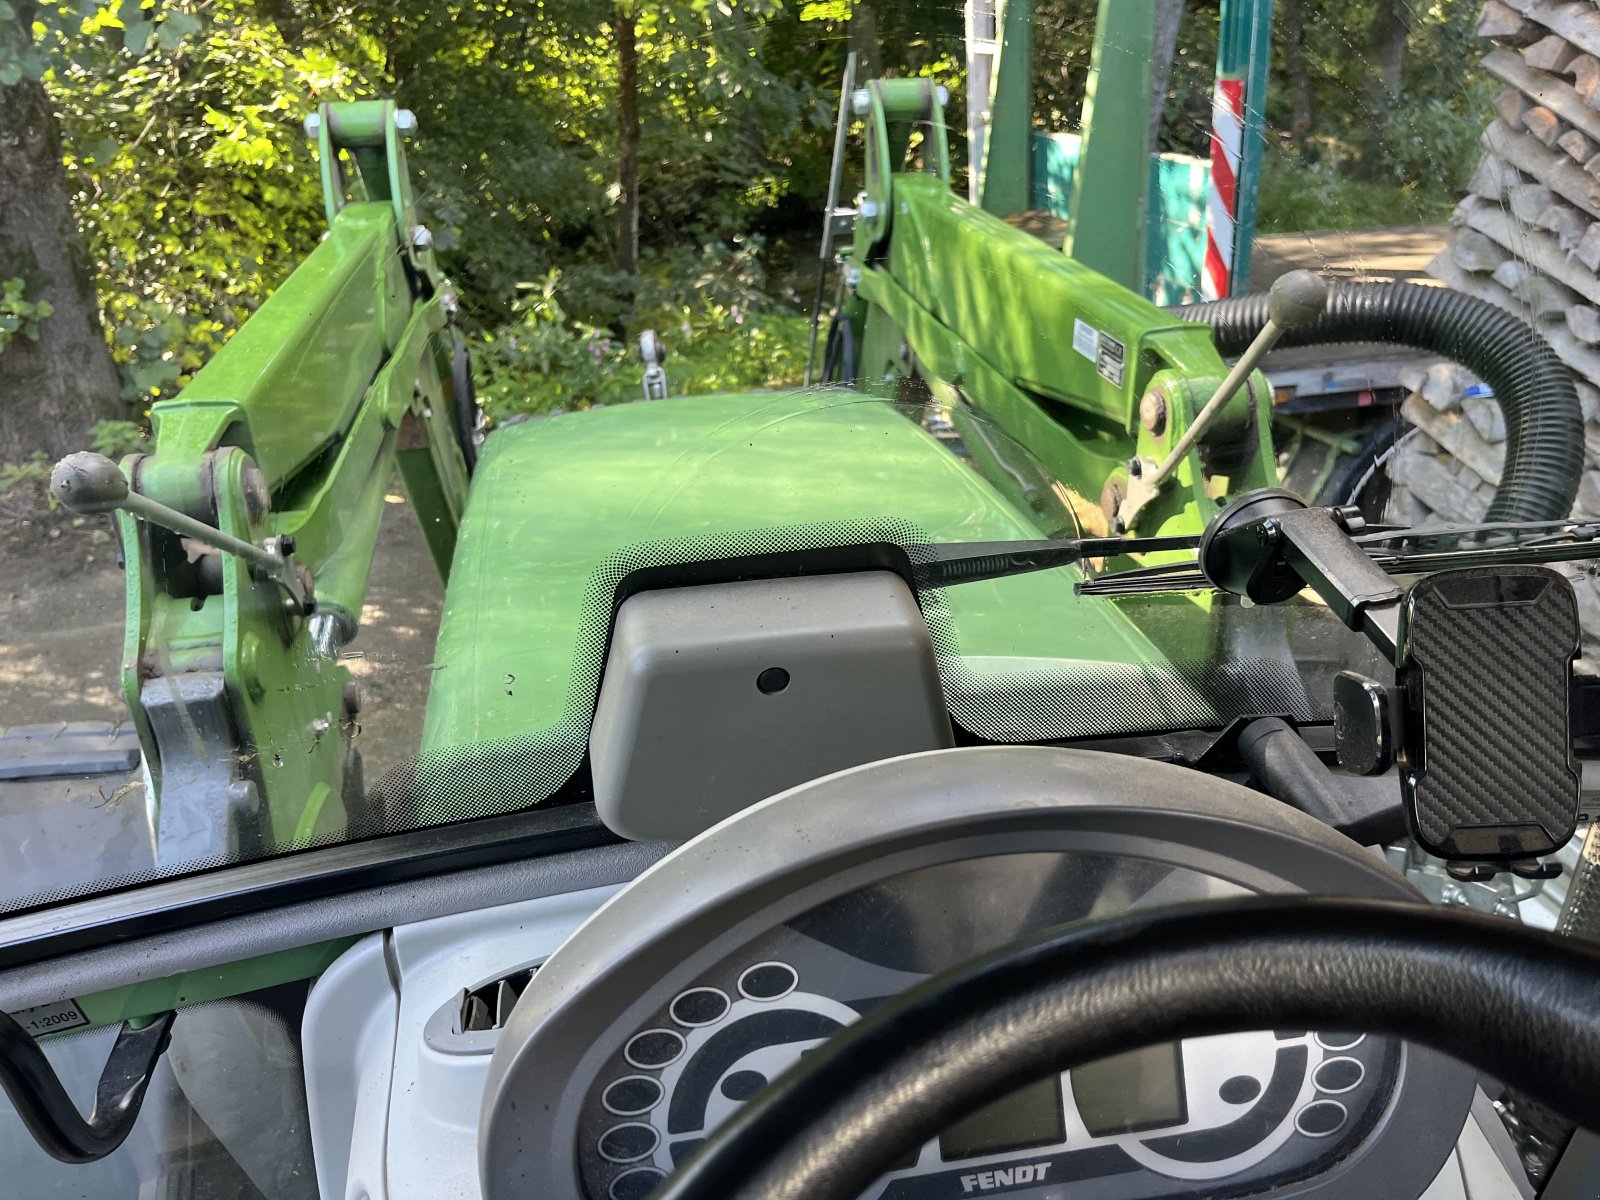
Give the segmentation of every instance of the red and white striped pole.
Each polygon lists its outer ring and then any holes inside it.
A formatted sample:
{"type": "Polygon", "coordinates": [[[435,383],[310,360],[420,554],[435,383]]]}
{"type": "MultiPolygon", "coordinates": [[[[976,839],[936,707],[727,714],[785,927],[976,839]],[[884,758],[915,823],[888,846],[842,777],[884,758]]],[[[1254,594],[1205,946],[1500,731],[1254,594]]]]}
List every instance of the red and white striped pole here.
{"type": "Polygon", "coordinates": [[[1218,77],[1214,98],[1205,258],[1202,279],[1203,300],[1224,299],[1231,294],[1235,262],[1236,226],[1239,213],[1239,181],[1243,147],[1245,81],[1238,77],[1218,77]]]}

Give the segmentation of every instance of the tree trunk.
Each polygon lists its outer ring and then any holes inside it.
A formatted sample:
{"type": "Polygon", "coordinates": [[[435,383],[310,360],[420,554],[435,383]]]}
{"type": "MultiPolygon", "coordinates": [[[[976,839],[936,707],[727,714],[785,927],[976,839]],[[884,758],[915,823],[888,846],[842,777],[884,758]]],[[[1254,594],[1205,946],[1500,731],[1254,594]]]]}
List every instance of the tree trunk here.
{"type": "Polygon", "coordinates": [[[1303,38],[1304,27],[1301,0],[1280,0],[1279,18],[1284,54],[1284,62],[1291,102],[1290,132],[1297,140],[1303,138],[1311,129],[1313,123],[1311,86],[1305,60],[1303,38]]]}
{"type": "Polygon", "coordinates": [[[1155,21],[1155,36],[1151,74],[1151,96],[1149,142],[1152,152],[1160,153],[1160,135],[1167,98],[1168,84],[1185,7],[1185,0],[1159,0],[1155,21]]]}
{"type": "Polygon", "coordinates": [[[857,86],[861,86],[867,81],[876,77],[879,70],[878,34],[876,14],[871,0],[860,0],[852,6],[849,22],[849,50],[857,53],[857,86]]]}
{"type": "MultiPolygon", "coordinates": [[[[0,352],[0,461],[20,461],[38,450],[53,458],[86,445],[88,429],[96,420],[125,414],[119,402],[117,374],[102,330],[92,276],[71,209],[56,117],[41,83],[25,79],[0,89],[0,279],[22,278],[27,302],[48,302],[54,311],[40,322],[38,342],[17,333],[0,352]]],[[[14,19],[0,23],[0,41],[12,48],[24,47],[31,28],[32,6],[23,5],[14,19]]]]}
{"type": "Polygon", "coordinates": [[[1405,54],[1411,19],[1410,0],[1378,0],[1368,34],[1369,60],[1373,68],[1374,98],[1386,106],[1401,90],[1405,54]]]}
{"type": "Polygon", "coordinates": [[[640,126],[638,102],[636,24],[636,13],[626,0],[616,6],[614,15],[617,42],[619,94],[618,117],[618,185],[619,193],[617,258],[619,269],[630,275],[638,274],[639,224],[638,170],[640,126]]]}

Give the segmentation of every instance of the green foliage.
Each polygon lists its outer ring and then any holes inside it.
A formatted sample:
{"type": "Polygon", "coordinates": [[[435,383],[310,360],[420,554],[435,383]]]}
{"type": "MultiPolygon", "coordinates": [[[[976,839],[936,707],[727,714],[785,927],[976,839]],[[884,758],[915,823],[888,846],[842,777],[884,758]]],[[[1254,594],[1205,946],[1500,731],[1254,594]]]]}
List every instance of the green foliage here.
{"type": "MultiPolygon", "coordinates": [[[[27,502],[25,507],[36,509],[43,505],[53,510],[57,505],[47,489],[53,465],[43,451],[34,453],[22,462],[0,462],[0,500],[22,496],[27,502]]],[[[96,452],[115,458],[144,449],[146,433],[137,422],[103,420],[96,423],[89,433],[91,448],[96,452]]]]}
{"type": "MultiPolygon", "coordinates": [[[[1302,0],[1302,43],[1313,128],[1297,133],[1310,160],[1325,160],[1345,174],[1402,185],[1461,188],[1478,154],[1476,140],[1491,117],[1494,88],[1476,73],[1475,66],[1485,47],[1474,32],[1479,0],[1433,0],[1425,4],[1405,0],[1411,28],[1406,43],[1402,83],[1397,93],[1387,91],[1374,65],[1375,49],[1369,43],[1374,0],[1302,0]]],[[[1268,122],[1283,131],[1289,128],[1290,91],[1296,86],[1289,73],[1285,54],[1276,55],[1268,122]]],[[[1279,43],[1287,32],[1280,26],[1279,43]]]]}
{"type": "MultiPolygon", "coordinates": [[[[668,348],[667,370],[672,394],[734,391],[797,384],[802,380],[810,320],[768,298],[759,262],[760,242],[750,242],[729,250],[712,244],[658,253],[647,258],[630,306],[625,294],[600,295],[608,281],[604,272],[551,270],[541,283],[525,285],[514,307],[514,320],[480,343],[474,357],[479,399],[491,420],[625,402],[642,398],[642,369],[633,344],[615,336],[610,329],[573,315],[569,306],[579,303],[620,312],[629,330],[654,329],[668,348]]],[[[615,274],[608,279],[614,289],[625,285],[615,274]]]]}
{"type": "Polygon", "coordinates": [[[92,261],[97,264],[102,312],[123,381],[123,399],[138,405],[172,392],[190,377],[316,243],[323,230],[318,172],[299,122],[317,101],[361,95],[359,47],[294,47],[245,0],[166,0],[159,9],[131,1],[106,7],[56,0],[35,41],[52,65],[46,81],[61,118],[66,164],[92,261]]]}
{"type": "MultiPolygon", "coordinates": [[[[48,486],[54,465],[43,451],[37,451],[21,462],[0,462],[0,501],[8,502],[6,507],[32,513],[57,510],[57,503],[48,486]]],[[[118,458],[145,448],[145,432],[137,422],[104,420],[96,423],[90,432],[90,445],[95,452],[118,458]]]]}
{"type": "Polygon", "coordinates": [[[1495,85],[1473,69],[1483,48],[1475,33],[1476,0],[1443,0],[1410,5],[1411,27],[1406,46],[1402,87],[1397,93],[1386,92],[1374,69],[1368,38],[1373,6],[1369,0],[1303,0],[1302,38],[1306,88],[1312,121],[1310,129],[1290,131],[1291,91],[1295,86],[1283,54],[1277,56],[1268,120],[1279,132],[1265,158],[1259,208],[1259,232],[1356,228],[1442,221],[1448,217],[1482,151],[1479,140],[1491,114],[1495,85]]]}
{"type": "Polygon", "coordinates": [[[1312,164],[1290,150],[1269,154],[1265,160],[1258,209],[1257,233],[1266,234],[1306,231],[1363,229],[1399,224],[1429,224],[1447,220],[1459,196],[1435,183],[1426,187],[1414,182],[1407,184],[1351,178],[1331,166],[1312,164]]]}
{"type": "Polygon", "coordinates": [[[43,452],[36,452],[26,460],[20,463],[0,462],[0,498],[6,498],[18,493],[35,494],[47,484],[51,471],[51,464],[43,452]]]}
{"type": "MultiPolygon", "coordinates": [[[[466,310],[487,326],[508,317],[518,281],[543,278],[552,267],[615,265],[619,85],[610,9],[585,0],[545,0],[533,20],[523,6],[466,5],[447,11],[395,0],[382,0],[368,9],[392,31],[385,53],[399,99],[427,124],[411,159],[426,217],[448,231],[437,243],[444,266],[461,289],[466,310]]],[[[793,142],[824,145],[831,118],[812,79],[814,60],[787,69],[767,60],[776,0],[715,4],[700,0],[659,0],[635,5],[639,62],[641,228],[647,248],[738,236],[789,195],[793,142]]]]}
{"type": "Polygon", "coordinates": [[[0,353],[13,338],[20,335],[30,341],[38,341],[41,322],[53,314],[54,308],[48,301],[28,301],[23,294],[27,283],[19,277],[0,281],[0,353]]]}
{"type": "MultiPolygon", "coordinates": [[[[578,276],[613,266],[618,89],[610,9],[585,0],[546,0],[537,8],[480,1],[448,6],[401,0],[371,0],[356,11],[331,0],[269,5],[237,0],[126,0],[108,4],[47,0],[33,48],[60,114],[67,162],[127,400],[139,407],[180,388],[316,243],[324,228],[318,172],[300,122],[318,101],[390,94],[419,114],[423,129],[410,154],[422,214],[473,323],[489,330],[511,317],[519,280],[541,279],[556,266],[578,276]]],[[[831,105],[813,80],[814,56],[794,54],[780,0],[658,0],[637,5],[642,134],[640,183],[647,248],[739,237],[790,197],[797,152],[809,156],[798,178],[821,194],[831,105]],[[789,57],[776,66],[763,60],[769,46],[789,57]]],[[[636,307],[626,285],[603,288],[609,311],[579,314],[608,325],[636,307]]]]}
{"type": "MultiPolygon", "coordinates": [[[[952,89],[951,129],[963,127],[962,6],[921,0],[624,0],[638,26],[642,269],[636,280],[616,271],[619,82],[613,4],[586,0],[361,0],[43,0],[29,40],[0,40],[0,82],[42,77],[60,114],[66,161],[124,391],[135,411],[182,386],[320,239],[324,224],[317,167],[300,122],[318,101],[390,95],[417,113],[422,130],[409,151],[422,217],[461,296],[478,351],[484,401],[495,416],[635,399],[641,370],[631,350],[642,328],[655,328],[674,353],[667,366],[674,391],[755,387],[799,378],[807,322],[766,295],[770,283],[752,271],[760,235],[812,239],[826,186],[835,91],[849,49],[868,49],[871,73],[928,75],[952,89]]],[[[1304,55],[1315,124],[1287,138],[1289,78],[1278,54],[1268,119],[1276,134],[1261,194],[1262,229],[1347,227],[1441,218],[1470,168],[1489,109],[1487,85],[1468,81],[1476,0],[1430,0],[1414,10],[1404,86],[1396,96],[1373,92],[1366,46],[1373,0],[1302,0],[1304,55]]],[[[1087,77],[1098,0],[1038,0],[1034,7],[1035,122],[1053,130],[1075,126],[1087,77]]],[[[1161,148],[1205,154],[1220,2],[1188,0],[1160,138],[1161,148]]],[[[28,325],[0,299],[0,342],[28,325]]],[[[17,9],[0,0],[0,36],[17,9]]],[[[965,139],[951,138],[959,173],[965,139]]]]}
{"type": "Polygon", "coordinates": [[[1454,95],[1412,97],[1386,114],[1380,138],[1381,151],[1375,173],[1403,186],[1422,184],[1460,196],[1482,152],[1480,140],[1497,88],[1487,79],[1470,79],[1454,95]]]}
{"type": "MultiPolygon", "coordinates": [[[[155,0],[119,0],[108,4],[98,0],[41,0],[32,13],[32,37],[0,38],[0,85],[11,86],[23,79],[44,80],[50,74],[55,56],[71,52],[75,39],[93,35],[107,50],[137,60],[153,48],[172,52],[201,28],[200,19],[180,5],[169,3],[158,8],[155,0]]],[[[0,0],[0,25],[19,20],[19,5],[11,0],[0,0]]]]}
{"type": "Polygon", "coordinates": [[[90,432],[90,447],[94,452],[116,459],[146,449],[146,431],[140,423],[126,420],[102,420],[95,423],[90,432]]]}

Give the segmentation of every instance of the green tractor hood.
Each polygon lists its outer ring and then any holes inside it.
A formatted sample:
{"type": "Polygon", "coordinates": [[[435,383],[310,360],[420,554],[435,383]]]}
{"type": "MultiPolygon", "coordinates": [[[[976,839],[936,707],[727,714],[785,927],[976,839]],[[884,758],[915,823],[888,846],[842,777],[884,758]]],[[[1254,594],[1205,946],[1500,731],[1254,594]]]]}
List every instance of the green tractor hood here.
{"type": "MultiPolygon", "coordinates": [[[[597,409],[509,425],[485,443],[459,534],[438,638],[422,753],[443,771],[463,770],[467,747],[512,746],[519,757],[543,757],[534,773],[546,778],[577,766],[587,738],[617,580],[638,567],[736,556],[771,549],[886,541],[979,541],[1039,538],[1051,530],[999,494],[970,465],[893,405],[855,393],[830,390],[689,397],[597,409]]],[[[1157,652],[1110,603],[1083,601],[1074,595],[1075,571],[1056,570],[949,589],[935,599],[941,619],[942,653],[1007,659],[1072,658],[1126,664],[1156,660],[1157,652]]]]}

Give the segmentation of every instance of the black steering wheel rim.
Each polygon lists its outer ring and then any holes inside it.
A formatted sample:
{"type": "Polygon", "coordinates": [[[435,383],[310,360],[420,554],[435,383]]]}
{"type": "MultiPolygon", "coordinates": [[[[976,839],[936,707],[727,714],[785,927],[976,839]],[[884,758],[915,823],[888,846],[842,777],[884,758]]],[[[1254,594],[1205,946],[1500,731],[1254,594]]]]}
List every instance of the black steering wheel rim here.
{"type": "Polygon", "coordinates": [[[1423,1043],[1502,1079],[1585,1127],[1600,1128],[1600,948],[1496,918],[1403,902],[1301,896],[1248,898],[1146,911],[1047,931],[957,967],[884,1004],[801,1060],[729,1119],[656,1193],[656,1200],[853,1200],[896,1160],[961,1117],[1037,1079],[1110,1055],[1165,1040],[1271,1027],[1358,1028],[1423,1043]]]}

